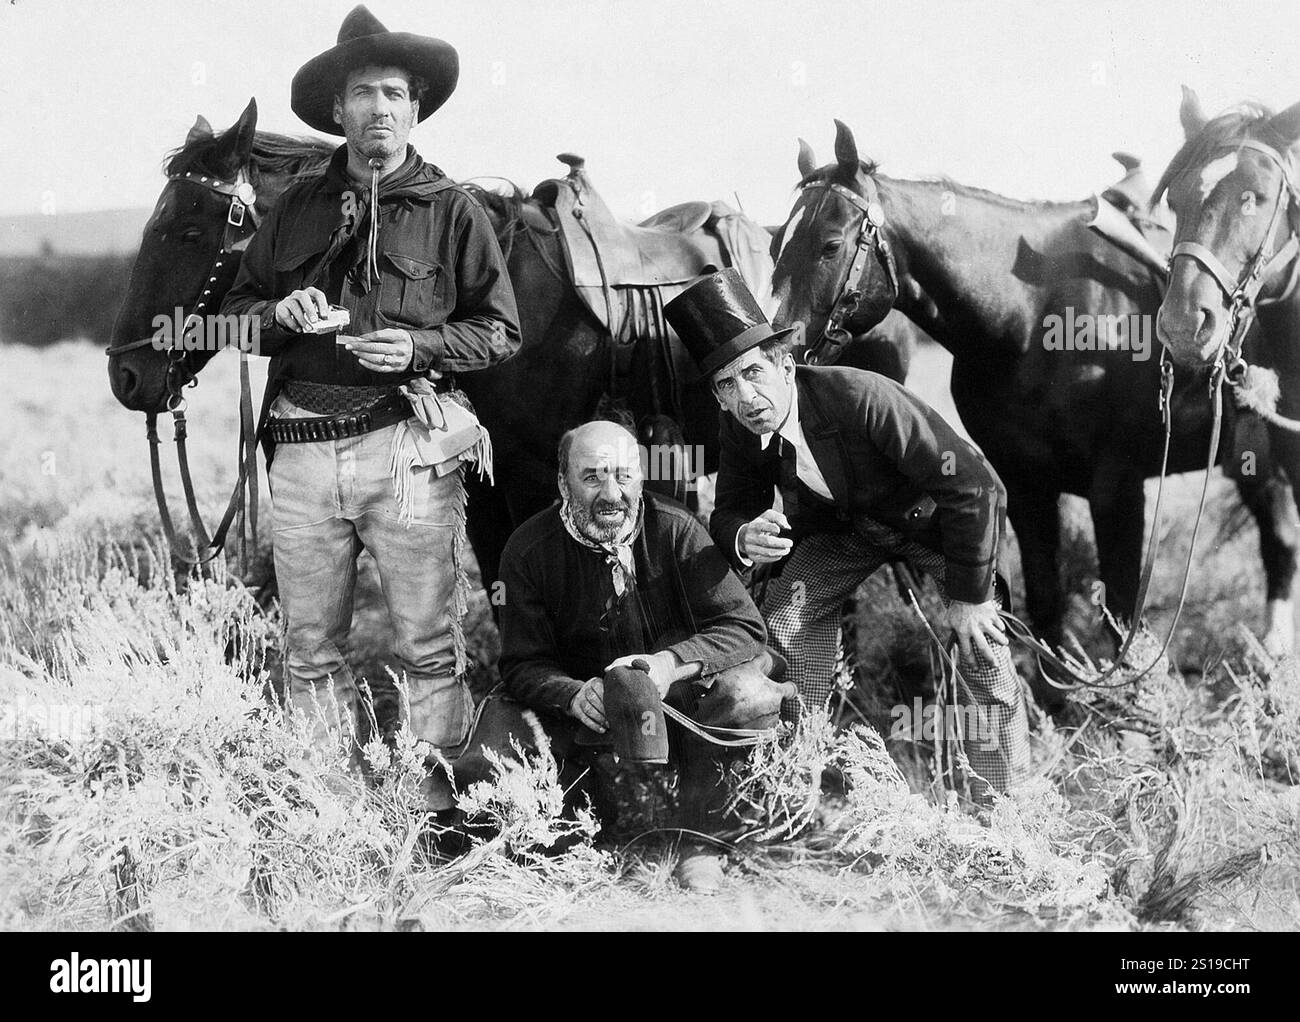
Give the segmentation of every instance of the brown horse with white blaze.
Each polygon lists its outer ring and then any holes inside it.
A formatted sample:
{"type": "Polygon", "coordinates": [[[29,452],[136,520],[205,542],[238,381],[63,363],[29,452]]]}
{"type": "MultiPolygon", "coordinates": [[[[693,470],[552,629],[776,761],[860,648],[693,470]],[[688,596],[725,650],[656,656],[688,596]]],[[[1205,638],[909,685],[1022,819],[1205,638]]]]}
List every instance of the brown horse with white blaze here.
{"type": "MultiPolygon", "coordinates": [[[[1300,190],[1297,174],[1297,150],[1300,145],[1300,102],[1277,114],[1262,106],[1245,104],[1212,119],[1204,113],[1196,92],[1184,86],[1180,114],[1185,140],[1158,183],[1152,202],[1165,194],[1176,223],[1169,285],[1157,315],[1157,336],[1177,364],[1194,370],[1223,362],[1229,385],[1235,387],[1248,361],[1277,374],[1278,414],[1293,421],[1289,429],[1275,421],[1257,425],[1251,445],[1240,445],[1240,458],[1268,457],[1290,481],[1293,497],[1300,498],[1300,440],[1295,422],[1300,416],[1300,190]]],[[[1274,586],[1270,578],[1268,647],[1274,652],[1289,651],[1294,611],[1290,584],[1274,586]]],[[[1288,534],[1281,539],[1294,551],[1295,540],[1288,534]]]]}
{"type": "Polygon", "coordinates": [[[1205,115],[1195,92],[1184,86],[1180,116],[1186,140],[1158,183],[1153,202],[1165,192],[1176,222],[1169,286],[1157,316],[1158,337],[1179,365],[1196,368],[1213,364],[1232,340],[1232,331],[1240,309],[1253,308],[1266,332],[1283,334],[1300,299],[1296,284],[1300,269],[1295,240],[1300,231],[1300,183],[1297,179],[1297,148],[1300,144],[1300,102],[1277,114],[1259,106],[1244,105],[1211,120],[1205,115]]]}
{"type": "MultiPolygon", "coordinates": [[[[1008,513],[1020,545],[1030,621],[1051,642],[1059,641],[1063,607],[1059,567],[1059,496],[1071,492],[1089,501],[1107,607],[1123,618],[1132,614],[1136,602],[1144,528],[1144,480],[1160,472],[1163,431],[1159,404],[1161,363],[1150,326],[1161,299],[1159,274],[1088,228],[1098,201],[1022,202],[951,182],[889,179],[860,157],[851,131],[838,121],[834,163],[818,168],[805,146],[800,155],[800,193],[783,233],[774,240],[777,326],[805,323],[810,361],[835,360],[835,328],[858,335],[880,320],[891,307],[902,311],[953,354],[951,393],[964,425],[1009,489],[1008,513]]],[[[1259,473],[1236,481],[1260,528],[1270,595],[1289,591],[1295,570],[1295,544],[1286,526],[1285,481],[1263,464],[1259,473]]],[[[1169,472],[1200,470],[1221,451],[1210,452],[1211,416],[1203,377],[1178,371],[1173,378],[1169,472]]]]}

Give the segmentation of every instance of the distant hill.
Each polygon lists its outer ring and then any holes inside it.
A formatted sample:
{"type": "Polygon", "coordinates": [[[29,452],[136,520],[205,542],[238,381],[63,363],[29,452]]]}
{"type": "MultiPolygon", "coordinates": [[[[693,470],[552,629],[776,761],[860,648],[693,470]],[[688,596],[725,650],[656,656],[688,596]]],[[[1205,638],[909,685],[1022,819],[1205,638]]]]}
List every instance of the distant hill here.
{"type": "Polygon", "coordinates": [[[149,209],[137,208],[79,213],[62,213],[55,215],[40,215],[0,216],[0,256],[73,255],[121,255],[133,253],[138,247],[143,227],[151,213],[149,209]]]}

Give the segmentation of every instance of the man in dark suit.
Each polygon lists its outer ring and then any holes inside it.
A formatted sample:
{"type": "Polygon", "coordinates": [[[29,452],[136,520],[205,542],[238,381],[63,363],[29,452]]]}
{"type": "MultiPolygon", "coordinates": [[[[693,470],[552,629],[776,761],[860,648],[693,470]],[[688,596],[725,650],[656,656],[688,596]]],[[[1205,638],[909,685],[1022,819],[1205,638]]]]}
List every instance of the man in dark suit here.
{"type": "Polygon", "coordinates": [[[846,368],[796,366],[790,353],[792,330],[774,330],[736,272],[729,270],[702,279],[669,304],[665,311],[725,410],[720,429],[721,457],[710,529],[716,543],[739,569],[770,563],[779,574],[769,583],[762,607],[772,645],[784,655],[804,706],[823,708],[832,693],[841,604],[867,576],[892,559],[904,559],[937,579],[960,650],[958,701],[972,707],[965,735],[973,792],[984,799],[991,789],[1003,792],[1026,776],[1029,764],[1028,731],[1021,683],[1013,667],[994,589],[996,552],[1005,517],[1006,491],[991,465],[934,410],[898,384],[875,373],[846,368]],[[773,507],[774,488],[781,494],[781,510],[773,507]]]}

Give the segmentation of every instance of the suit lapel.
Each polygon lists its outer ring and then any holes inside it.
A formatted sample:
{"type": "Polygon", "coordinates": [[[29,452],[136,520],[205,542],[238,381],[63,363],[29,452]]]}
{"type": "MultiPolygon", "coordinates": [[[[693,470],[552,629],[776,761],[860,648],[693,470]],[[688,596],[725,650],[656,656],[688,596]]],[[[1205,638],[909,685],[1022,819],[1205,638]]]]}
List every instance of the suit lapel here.
{"type": "Polygon", "coordinates": [[[839,424],[829,416],[818,396],[816,376],[806,367],[796,367],[796,378],[799,400],[799,418],[806,442],[837,504],[846,503],[848,495],[839,424]]]}

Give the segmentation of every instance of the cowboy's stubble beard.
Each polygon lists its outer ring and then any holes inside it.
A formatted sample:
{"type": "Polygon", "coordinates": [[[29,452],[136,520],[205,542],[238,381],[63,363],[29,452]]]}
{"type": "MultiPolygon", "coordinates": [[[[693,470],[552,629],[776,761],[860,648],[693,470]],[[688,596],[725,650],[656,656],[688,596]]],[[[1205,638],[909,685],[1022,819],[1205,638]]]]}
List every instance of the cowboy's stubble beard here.
{"type": "Polygon", "coordinates": [[[396,113],[390,118],[376,117],[370,112],[361,113],[350,112],[345,104],[341,112],[340,121],[348,147],[365,161],[379,160],[386,166],[399,160],[399,156],[404,157],[408,140],[416,118],[416,106],[412,102],[405,111],[396,113]],[[391,130],[387,132],[375,132],[368,129],[377,124],[387,125],[391,130]]]}

